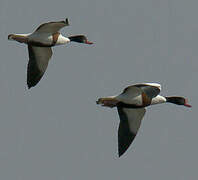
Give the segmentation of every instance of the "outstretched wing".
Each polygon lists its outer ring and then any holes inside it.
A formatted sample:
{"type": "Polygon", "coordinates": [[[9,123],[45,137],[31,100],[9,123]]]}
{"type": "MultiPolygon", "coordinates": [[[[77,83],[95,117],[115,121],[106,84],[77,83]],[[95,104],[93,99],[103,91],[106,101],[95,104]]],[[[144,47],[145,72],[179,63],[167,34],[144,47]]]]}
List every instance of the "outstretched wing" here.
{"type": "Polygon", "coordinates": [[[120,118],[120,122],[118,132],[118,151],[119,157],[125,153],[125,152],[129,147],[133,141],[139,129],[141,122],[142,118],[143,118],[146,111],[145,108],[131,109],[127,108],[123,108],[119,106],[116,108],[118,109],[118,113],[120,118]]]}
{"type": "Polygon", "coordinates": [[[65,21],[50,22],[42,24],[37,28],[35,32],[44,33],[52,33],[52,34],[57,32],[62,28],[66,26],[69,26],[69,22],[67,18],[65,21]]]}
{"type": "Polygon", "coordinates": [[[143,84],[138,84],[130,86],[129,86],[124,89],[122,94],[124,94],[136,96],[140,94],[142,92],[144,92],[148,97],[152,99],[153,98],[155,97],[160,93],[161,89],[161,85],[156,83],[145,83],[143,84]]]}
{"type": "Polygon", "coordinates": [[[28,88],[30,88],[36,85],[40,80],[44,74],[47,68],[48,64],[49,61],[52,55],[52,51],[50,47],[37,47],[29,45],[28,44],[29,59],[27,71],[27,82],[28,88]]]}
{"type": "Polygon", "coordinates": [[[160,93],[161,89],[161,85],[156,83],[147,83],[143,84],[138,84],[133,86],[140,88],[147,96],[148,97],[151,99],[155,97],[160,93]]]}

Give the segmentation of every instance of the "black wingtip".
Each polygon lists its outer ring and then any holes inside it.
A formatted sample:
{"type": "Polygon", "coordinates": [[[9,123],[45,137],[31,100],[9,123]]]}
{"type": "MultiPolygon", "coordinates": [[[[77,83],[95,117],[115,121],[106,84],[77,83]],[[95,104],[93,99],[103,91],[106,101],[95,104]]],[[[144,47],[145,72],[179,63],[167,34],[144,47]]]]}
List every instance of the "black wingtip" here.
{"type": "Polygon", "coordinates": [[[69,21],[67,17],[65,20],[66,25],[70,26],[69,25],[69,21]]]}
{"type": "Polygon", "coordinates": [[[119,151],[118,154],[119,158],[126,152],[128,148],[126,149],[120,149],[119,147],[119,151]]]}
{"type": "Polygon", "coordinates": [[[34,87],[30,84],[27,84],[28,89],[31,89],[29,88],[34,87]]]}
{"type": "Polygon", "coordinates": [[[118,154],[119,158],[124,154],[124,152],[122,153],[119,152],[118,154]]]}

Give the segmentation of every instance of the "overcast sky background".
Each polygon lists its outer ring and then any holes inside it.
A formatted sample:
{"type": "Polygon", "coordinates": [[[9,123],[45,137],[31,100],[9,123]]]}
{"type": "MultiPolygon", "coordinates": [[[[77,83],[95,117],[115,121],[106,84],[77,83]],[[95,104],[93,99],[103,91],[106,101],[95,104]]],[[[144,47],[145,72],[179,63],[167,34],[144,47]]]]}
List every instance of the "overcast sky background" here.
{"type": "Polygon", "coordinates": [[[197,180],[198,174],[198,134],[197,130],[198,126],[197,112],[198,100],[197,94],[198,64],[198,1],[194,0],[95,0],[58,0],[54,1],[40,0],[0,0],[0,47],[1,51],[0,74],[0,179],[5,180],[131,180],[165,180],[169,179],[180,180],[197,180]],[[103,108],[95,104],[96,98],[120,93],[126,86],[140,82],[157,82],[162,84],[162,95],[174,95],[188,97],[191,109],[170,104],[166,104],[149,107],[145,116],[138,134],[132,145],[122,157],[118,159],[117,150],[117,131],[119,119],[116,109],[103,108]],[[53,48],[53,56],[44,77],[36,87],[28,90],[26,86],[26,70],[28,59],[27,47],[23,44],[6,40],[9,33],[26,33],[31,32],[43,22],[64,20],[67,16],[71,25],[60,31],[65,35],[86,34],[89,40],[96,43],[92,46],[74,43],[53,48]]]}

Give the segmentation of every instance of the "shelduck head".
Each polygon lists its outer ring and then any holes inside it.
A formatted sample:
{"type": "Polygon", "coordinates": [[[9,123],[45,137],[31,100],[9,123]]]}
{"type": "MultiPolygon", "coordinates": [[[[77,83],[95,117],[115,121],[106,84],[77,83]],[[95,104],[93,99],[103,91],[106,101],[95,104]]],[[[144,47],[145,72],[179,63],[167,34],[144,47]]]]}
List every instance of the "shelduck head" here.
{"type": "Polygon", "coordinates": [[[192,107],[189,103],[188,105],[188,100],[182,97],[166,97],[167,102],[173,103],[178,105],[182,105],[188,107],[192,107]]]}
{"type": "Polygon", "coordinates": [[[90,45],[94,43],[89,41],[88,41],[86,36],[82,35],[76,35],[68,37],[70,41],[72,41],[80,43],[90,44],[90,45]]]}

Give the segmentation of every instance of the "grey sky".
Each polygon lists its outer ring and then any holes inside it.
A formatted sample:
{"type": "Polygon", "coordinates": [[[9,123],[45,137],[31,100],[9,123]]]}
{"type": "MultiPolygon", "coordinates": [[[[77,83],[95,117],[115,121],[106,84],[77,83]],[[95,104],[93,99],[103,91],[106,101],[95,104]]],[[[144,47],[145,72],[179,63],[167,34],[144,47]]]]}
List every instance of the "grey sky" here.
{"type": "Polygon", "coordinates": [[[0,179],[5,180],[105,180],[160,180],[174,179],[183,180],[197,180],[198,174],[198,153],[197,132],[198,123],[196,114],[198,105],[197,90],[198,46],[198,1],[192,0],[114,0],[73,0],[69,1],[61,0],[52,1],[42,0],[0,0],[0,21],[1,27],[0,36],[1,40],[0,47],[1,51],[0,72],[0,109],[1,113],[0,128],[0,179]],[[162,95],[176,95],[188,97],[193,108],[191,109],[170,104],[159,105],[148,108],[139,132],[133,144],[120,159],[117,155],[117,130],[119,119],[116,109],[108,109],[97,106],[95,102],[98,97],[118,94],[128,85],[140,82],[157,82],[162,84],[162,95]],[[28,55],[26,46],[15,42],[8,41],[6,36],[10,33],[25,33],[32,32],[40,23],[64,19],[69,18],[71,26],[63,29],[62,33],[66,35],[85,34],[89,40],[96,43],[92,46],[72,43],[67,46],[60,46],[53,49],[54,53],[46,73],[38,85],[34,88],[27,90],[26,85],[26,70],[28,55]]]}

